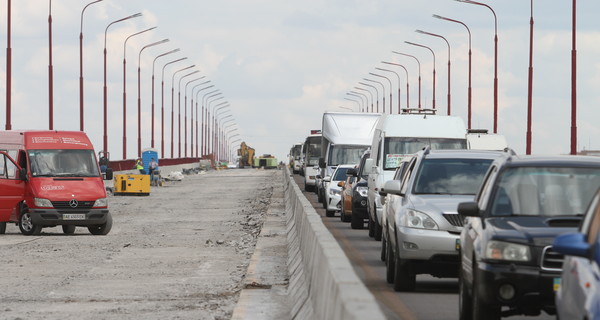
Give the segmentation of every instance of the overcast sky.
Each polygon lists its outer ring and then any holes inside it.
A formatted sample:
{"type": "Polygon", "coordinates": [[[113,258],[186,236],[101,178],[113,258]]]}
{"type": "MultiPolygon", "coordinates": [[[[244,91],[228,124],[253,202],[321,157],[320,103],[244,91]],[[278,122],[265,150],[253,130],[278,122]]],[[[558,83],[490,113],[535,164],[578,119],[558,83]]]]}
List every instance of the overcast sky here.
{"type": "MultiPolygon", "coordinates": [[[[417,65],[413,59],[393,54],[396,50],[416,56],[421,61],[422,107],[431,107],[433,56],[425,49],[408,45],[404,41],[416,42],[430,47],[436,52],[436,107],[445,113],[447,104],[447,46],[441,39],[415,33],[415,28],[443,35],[451,44],[451,93],[453,114],[467,119],[468,36],[465,28],[458,24],[431,18],[435,14],[463,21],[471,28],[473,56],[473,127],[492,129],[494,22],[492,12],[485,7],[448,0],[392,1],[332,0],[284,1],[252,0],[221,1],[163,0],[105,0],[87,8],[84,17],[85,129],[98,151],[102,148],[103,126],[102,114],[104,30],[110,22],[141,11],[144,16],[110,26],[107,37],[108,67],[108,148],[114,161],[122,158],[123,43],[127,36],[150,27],[159,28],[130,39],[127,44],[127,158],[134,158],[137,150],[137,70],[139,50],[146,45],[168,37],[171,42],[145,49],[140,59],[142,82],[142,149],[150,147],[151,77],[154,57],[176,48],[182,51],[158,59],[155,66],[156,144],[160,148],[160,93],[161,71],[166,62],[183,57],[189,60],[170,65],[165,71],[166,156],[170,158],[170,91],[173,71],[192,64],[224,94],[242,139],[259,154],[269,153],[284,159],[293,143],[302,142],[311,129],[320,129],[323,111],[344,111],[348,108],[358,109],[357,104],[344,99],[347,93],[378,67],[391,68],[379,62],[386,60],[406,65],[409,75],[411,107],[417,107],[417,65]]],[[[571,1],[537,1],[534,10],[535,27],[534,38],[533,153],[544,154],[568,153],[570,147],[571,89],[571,1]]],[[[12,129],[48,129],[48,2],[40,0],[12,0],[12,129]]],[[[522,0],[484,1],[495,9],[498,18],[499,46],[499,130],[519,154],[525,152],[530,2],[522,0]]],[[[52,6],[55,129],[79,130],[79,37],[81,10],[90,1],[54,0],[52,6]]],[[[599,103],[600,93],[600,36],[598,22],[599,2],[589,0],[579,2],[577,47],[578,73],[578,149],[600,149],[599,103]]],[[[0,126],[5,128],[6,50],[0,50],[0,126]]],[[[6,47],[6,0],[0,6],[0,45],[6,47]]],[[[404,70],[390,67],[401,75],[403,108],[406,103],[404,70]]],[[[383,73],[391,78],[396,108],[398,82],[395,74],[383,73]]],[[[389,85],[385,79],[373,78],[385,82],[386,106],[389,102],[389,85]]],[[[176,76],[174,87],[177,94],[179,78],[183,72],[176,76]]],[[[178,135],[175,119],[175,156],[178,135]]],[[[191,86],[187,87],[188,103],[191,98],[191,86]]],[[[195,75],[184,79],[183,84],[194,79],[195,75]]],[[[182,85],[182,113],[184,92],[182,85]]]]}

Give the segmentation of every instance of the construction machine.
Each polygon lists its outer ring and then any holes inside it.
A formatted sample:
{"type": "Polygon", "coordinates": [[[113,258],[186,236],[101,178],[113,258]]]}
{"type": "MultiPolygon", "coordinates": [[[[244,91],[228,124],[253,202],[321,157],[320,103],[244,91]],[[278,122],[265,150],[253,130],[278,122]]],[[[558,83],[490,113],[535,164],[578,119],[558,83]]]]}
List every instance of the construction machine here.
{"type": "Polygon", "coordinates": [[[239,168],[250,167],[254,166],[253,165],[254,159],[255,149],[247,146],[245,142],[241,142],[240,149],[238,149],[239,163],[239,168]]]}

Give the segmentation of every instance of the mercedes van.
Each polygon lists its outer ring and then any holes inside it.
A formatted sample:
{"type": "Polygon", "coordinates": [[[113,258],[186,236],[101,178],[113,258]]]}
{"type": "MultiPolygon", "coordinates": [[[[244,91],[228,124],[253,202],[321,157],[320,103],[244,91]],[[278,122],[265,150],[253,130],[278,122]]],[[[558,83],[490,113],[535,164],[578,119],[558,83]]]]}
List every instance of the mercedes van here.
{"type": "MultiPolygon", "coordinates": [[[[43,228],[61,225],[64,234],[71,234],[75,232],[76,227],[85,227],[94,235],[107,235],[112,228],[112,218],[109,211],[106,190],[92,143],[84,132],[76,131],[0,131],[0,234],[5,233],[7,223],[15,223],[24,235],[38,235],[43,228]]],[[[109,167],[104,178],[112,181],[112,171],[109,167]]]]}

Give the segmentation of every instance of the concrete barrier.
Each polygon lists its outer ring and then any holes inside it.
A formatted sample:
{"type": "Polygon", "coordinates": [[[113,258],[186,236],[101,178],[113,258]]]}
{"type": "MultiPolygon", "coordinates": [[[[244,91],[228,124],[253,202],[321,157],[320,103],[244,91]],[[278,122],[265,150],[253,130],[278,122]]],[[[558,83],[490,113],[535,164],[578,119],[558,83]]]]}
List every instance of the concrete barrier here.
{"type": "Polygon", "coordinates": [[[335,239],[323,224],[322,220],[290,176],[288,167],[283,171],[284,181],[289,254],[288,265],[290,276],[288,293],[293,304],[291,318],[296,319],[368,319],[377,320],[385,317],[375,299],[355,273],[347,257],[335,239]]]}

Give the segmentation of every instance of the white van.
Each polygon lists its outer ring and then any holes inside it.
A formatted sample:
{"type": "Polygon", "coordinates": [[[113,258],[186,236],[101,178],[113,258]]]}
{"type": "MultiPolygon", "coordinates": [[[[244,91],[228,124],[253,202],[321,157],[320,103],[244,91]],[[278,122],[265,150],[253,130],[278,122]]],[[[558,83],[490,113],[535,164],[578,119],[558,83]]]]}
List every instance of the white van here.
{"type": "Polygon", "coordinates": [[[305,140],[302,150],[302,166],[301,173],[304,177],[305,191],[310,191],[315,189],[316,177],[319,173],[319,169],[318,165],[319,159],[321,155],[321,138],[322,140],[321,130],[311,130],[311,134],[305,140]]]}
{"type": "Polygon", "coordinates": [[[405,114],[385,115],[380,118],[373,139],[371,149],[371,158],[366,160],[365,169],[369,176],[368,181],[368,203],[369,235],[381,240],[383,197],[378,194],[385,182],[392,179],[396,169],[403,158],[412,155],[424,147],[429,146],[433,149],[467,149],[465,133],[467,132],[463,121],[460,117],[435,115],[435,110],[427,109],[405,109],[405,114]]]}

